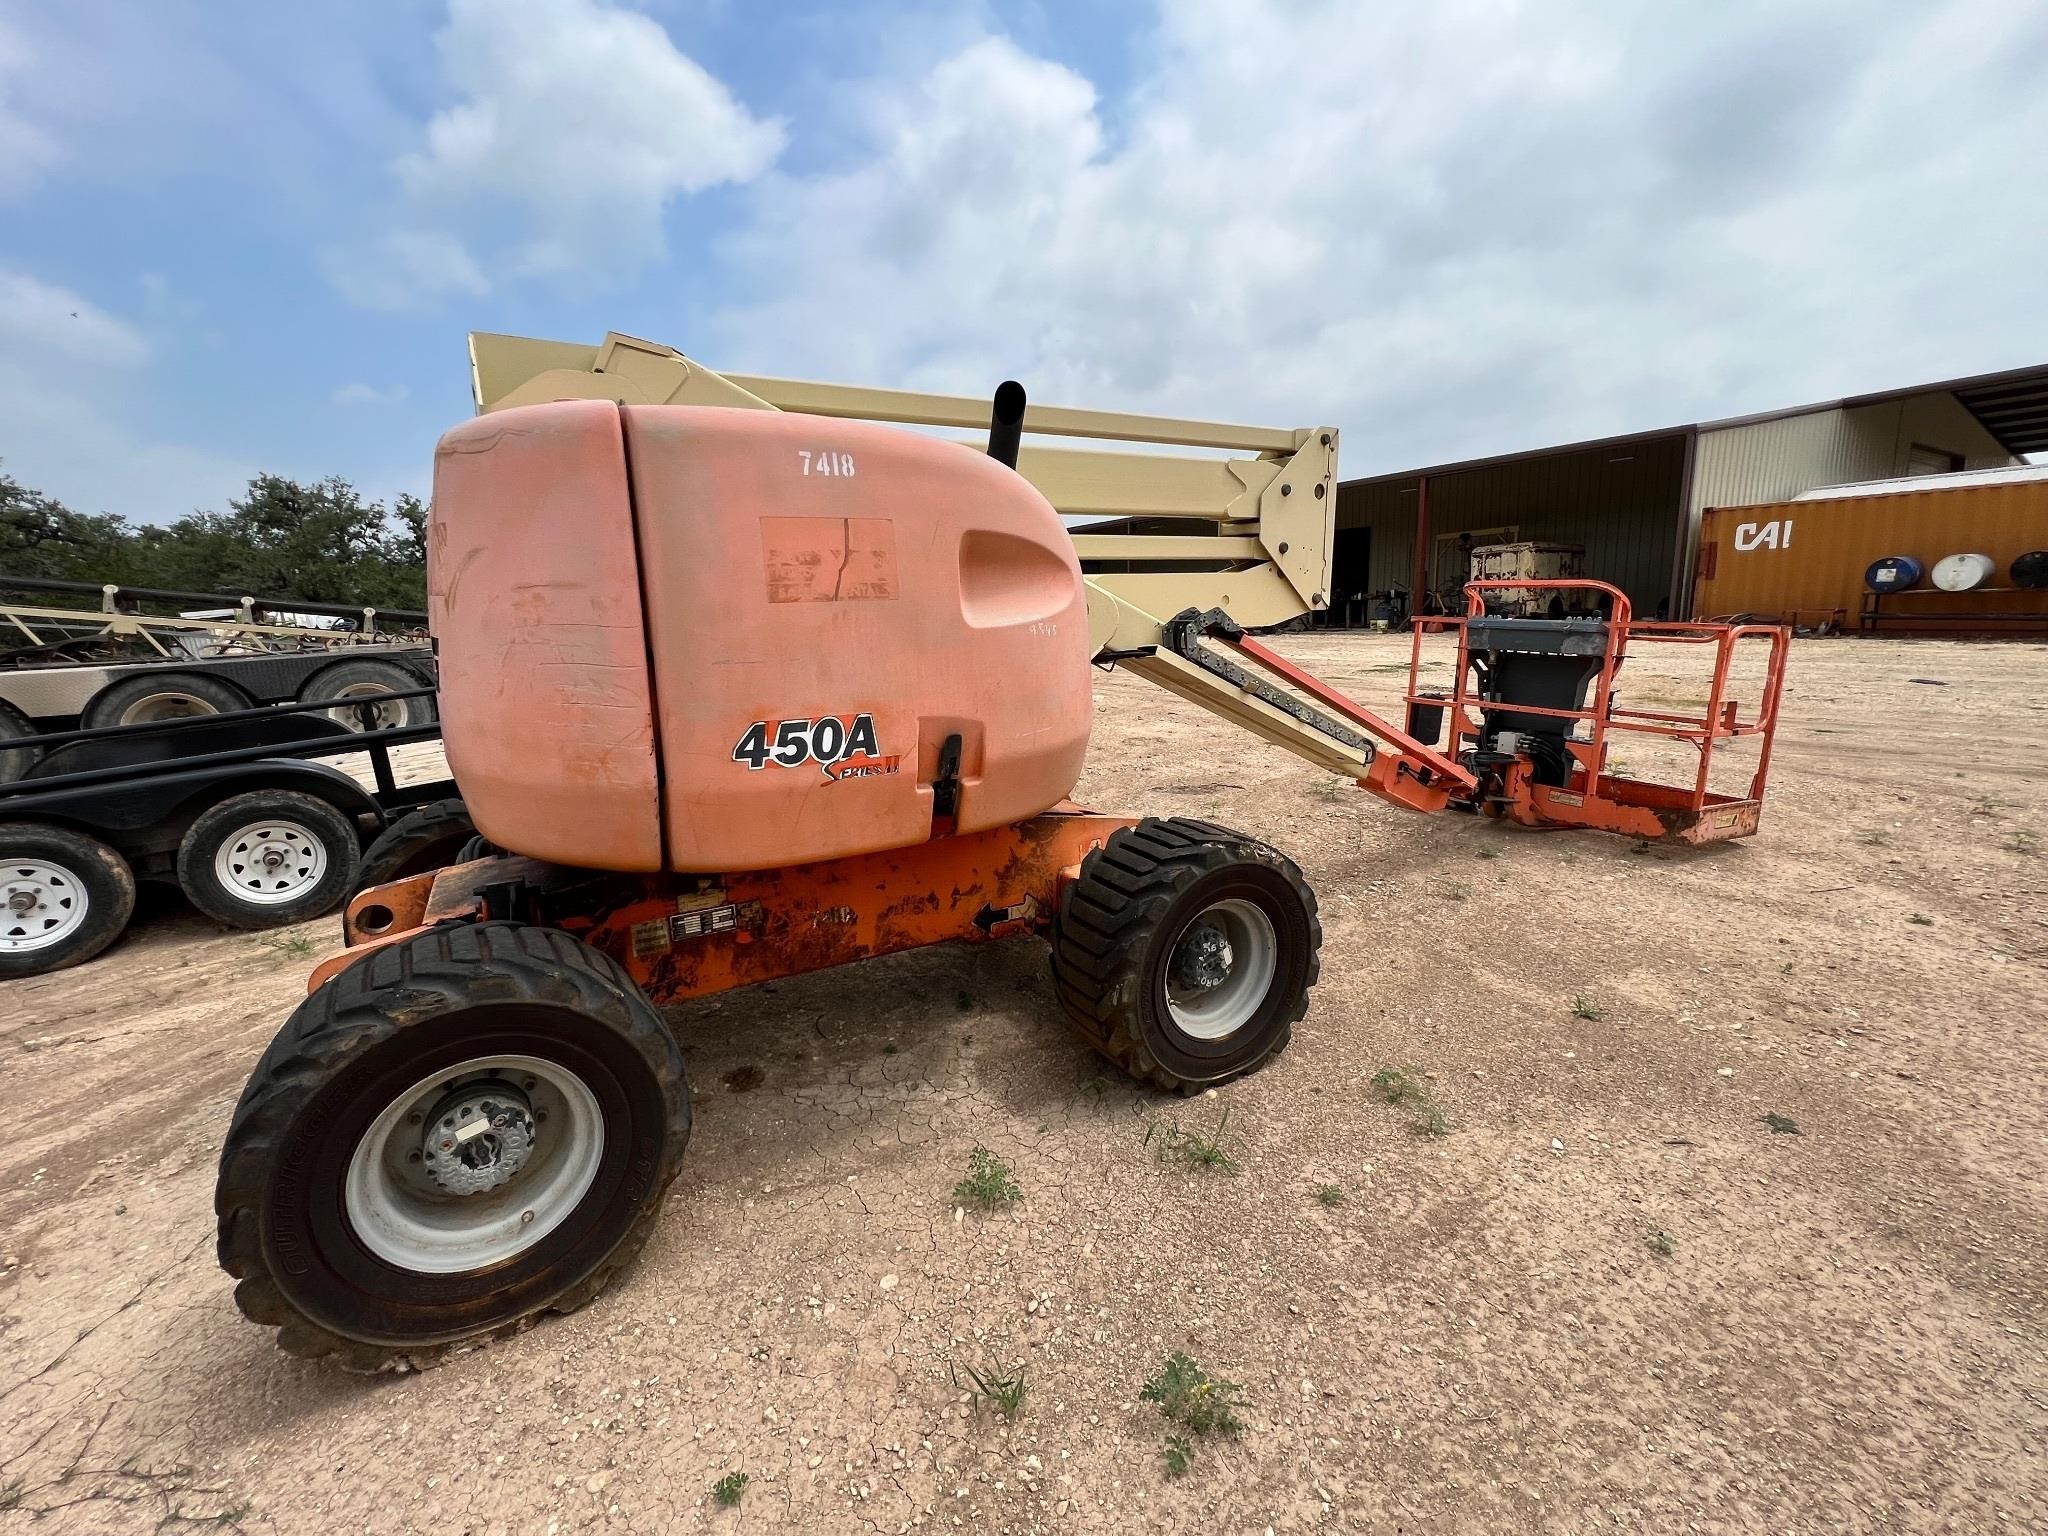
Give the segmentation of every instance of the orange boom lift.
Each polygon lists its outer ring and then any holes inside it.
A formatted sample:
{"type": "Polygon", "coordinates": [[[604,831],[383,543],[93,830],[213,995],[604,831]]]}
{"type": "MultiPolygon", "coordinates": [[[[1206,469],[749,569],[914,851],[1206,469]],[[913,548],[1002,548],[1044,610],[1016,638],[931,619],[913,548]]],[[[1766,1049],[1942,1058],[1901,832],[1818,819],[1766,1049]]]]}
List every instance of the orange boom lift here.
{"type": "Polygon", "coordinates": [[[371,1369],[580,1304],[599,1292],[643,1244],[690,1136],[685,1062],[660,1005],[918,946],[1034,934],[1048,939],[1062,1011],[1087,1041],[1134,1078],[1183,1092],[1252,1070],[1283,1049],[1319,974],[1316,897],[1285,854],[1204,821],[1101,815],[1068,802],[1088,744],[1091,663],[1120,665],[1394,803],[1697,844],[1756,831],[1787,638],[1779,628],[1633,623],[1625,595],[1600,583],[1561,583],[1606,606],[1601,617],[1526,620],[1487,611],[1488,582],[1469,586],[1467,616],[1419,619],[1402,726],[1382,720],[1251,637],[1325,604],[1333,533],[1336,435],[1026,407],[1017,385],[975,401],[713,374],[668,349],[613,336],[600,348],[473,337],[480,416],[444,436],[437,454],[428,579],[447,753],[479,838],[463,860],[365,889],[347,907],[347,951],[327,962],[252,1074],[231,1124],[217,1186],[220,1255],[243,1310],[293,1352],[371,1369]],[[1706,646],[1714,660],[1711,700],[1698,717],[1617,708],[1613,688],[1631,647],[1706,646]],[[1700,757],[1691,786],[1650,784],[1606,770],[1611,736],[1633,730],[1690,742],[1700,757]],[[1122,510],[1211,518],[1213,535],[1140,538],[1069,533],[1061,512],[1122,510]],[[1023,431],[1251,451],[1235,460],[1020,448],[1023,431]],[[1746,797],[1707,791],[1714,745],[1744,735],[1763,743],[1746,797]],[[1764,695],[1746,717],[1727,694],[1731,659],[1745,642],[1768,648],[1764,695]],[[1454,632],[1458,673],[1448,693],[1421,688],[1421,637],[1454,632]],[[880,422],[957,426],[988,421],[987,452],[880,422]]]}

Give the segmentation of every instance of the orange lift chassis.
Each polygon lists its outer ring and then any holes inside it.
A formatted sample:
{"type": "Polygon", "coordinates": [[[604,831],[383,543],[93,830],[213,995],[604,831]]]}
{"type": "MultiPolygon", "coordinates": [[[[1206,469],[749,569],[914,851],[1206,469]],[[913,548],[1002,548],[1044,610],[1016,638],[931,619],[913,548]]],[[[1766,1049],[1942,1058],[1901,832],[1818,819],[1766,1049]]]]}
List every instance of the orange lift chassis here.
{"type": "MultiPolygon", "coordinates": [[[[1027,407],[1015,384],[985,403],[712,373],[669,349],[614,335],[601,347],[473,337],[479,417],[446,434],[437,453],[428,577],[447,754],[477,836],[457,864],[416,870],[395,862],[348,904],[345,939],[257,1065],[232,1119],[216,1189],[220,1255],[243,1311],[294,1353],[376,1370],[580,1305],[599,1293],[643,1245],[691,1132],[684,1059],[661,1005],[939,942],[1045,937],[1062,1010],[1082,1037],[1129,1074],[1185,1092],[1253,1070],[1284,1048],[1319,973],[1316,898],[1290,859],[1252,838],[1206,822],[1099,815],[1070,804],[1091,724],[1090,663],[1121,666],[1395,804],[1701,843],[1755,832],[1784,662],[1785,632],[1750,626],[1635,624],[1618,589],[1576,582],[1605,616],[1545,621],[1498,616],[1475,582],[1465,617],[1421,619],[1400,727],[1346,699],[1251,636],[1325,605],[1334,525],[1335,430],[1281,430],[1027,407]],[[1614,684],[1632,646],[1706,646],[1714,661],[1711,701],[1698,717],[1617,708],[1614,684]],[[1609,738],[1628,730],[1689,742],[1700,756],[1692,785],[1656,785],[1607,771],[1609,738]],[[1214,535],[1161,538],[1069,534],[1061,512],[1118,510],[1210,519],[1214,535]],[[1024,431],[1246,452],[1236,459],[1020,448],[1024,431]],[[1759,736],[1761,760],[1745,797],[1708,792],[1716,743],[1759,736]],[[1731,658],[1744,641],[1769,648],[1764,696],[1746,718],[1728,694],[1731,658]],[[1455,632],[1458,672],[1446,693],[1420,687],[1424,631],[1455,632]],[[961,427],[988,422],[986,453],[881,422],[961,427]]],[[[445,847],[449,807],[433,807],[429,839],[445,847]]]]}

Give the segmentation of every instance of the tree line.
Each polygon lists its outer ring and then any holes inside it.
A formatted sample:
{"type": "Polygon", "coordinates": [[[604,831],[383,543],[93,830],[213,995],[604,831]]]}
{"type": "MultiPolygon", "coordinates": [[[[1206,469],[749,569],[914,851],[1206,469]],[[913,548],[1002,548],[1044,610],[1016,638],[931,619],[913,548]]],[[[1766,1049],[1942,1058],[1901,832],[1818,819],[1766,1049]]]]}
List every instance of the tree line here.
{"type": "Polygon", "coordinates": [[[424,609],[427,506],[413,495],[400,494],[390,507],[365,499],[349,482],[336,476],[309,484],[274,475],[257,476],[223,511],[197,511],[165,524],[137,524],[118,514],[82,514],[0,472],[0,593],[50,606],[48,598],[6,590],[5,576],[68,580],[407,609],[424,609]]]}

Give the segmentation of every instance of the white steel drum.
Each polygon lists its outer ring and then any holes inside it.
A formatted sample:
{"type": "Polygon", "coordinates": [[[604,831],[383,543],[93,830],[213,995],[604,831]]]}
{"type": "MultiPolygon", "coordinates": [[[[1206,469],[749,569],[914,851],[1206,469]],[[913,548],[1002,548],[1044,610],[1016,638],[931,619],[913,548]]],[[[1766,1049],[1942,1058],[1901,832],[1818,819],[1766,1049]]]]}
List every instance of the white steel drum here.
{"type": "Polygon", "coordinates": [[[1932,581],[1936,587],[1949,592],[1965,592],[1979,587],[1996,572],[1996,564],[1989,556],[1979,553],[1959,553],[1946,556],[1936,563],[1932,572],[1932,581]]]}

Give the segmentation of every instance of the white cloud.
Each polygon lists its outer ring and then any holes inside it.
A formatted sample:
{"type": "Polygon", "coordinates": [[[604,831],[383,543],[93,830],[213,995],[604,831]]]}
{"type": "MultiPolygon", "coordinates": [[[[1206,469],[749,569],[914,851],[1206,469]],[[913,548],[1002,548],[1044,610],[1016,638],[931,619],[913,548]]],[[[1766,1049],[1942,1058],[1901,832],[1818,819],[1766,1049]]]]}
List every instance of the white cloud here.
{"type": "Polygon", "coordinates": [[[1453,0],[1431,7],[1363,7],[1340,0],[1173,0],[1136,54],[1149,62],[1126,97],[1104,105],[1084,77],[992,37],[911,78],[867,88],[864,143],[848,167],[822,176],[769,176],[754,193],[754,220],[723,249],[731,301],[706,337],[673,338],[730,367],[980,391],[1013,374],[1043,399],[1346,427],[1351,472],[1540,444],[2039,359],[2048,348],[2033,259],[2048,246],[2048,181],[2014,174],[2048,153],[2048,12],[2031,0],[1949,0],[1948,4],[1707,7],[1678,13],[1611,0],[1565,9],[1531,0],[1453,0]]]}
{"type": "Polygon", "coordinates": [[[332,284],[350,301],[367,308],[394,310],[453,294],[475,296],[488,292],[490,283],[460,238],[439,230],[395,230],[358,244],[330,249],[322,255],[322,266],[332,284]]]}
{"type": "Polygon", "coordinates": [[[217,506],[246,483],[255,470],[226,456],[158,440],[130,425],[132,396],[145,384],[151,348],[137,328],[71,291],[16,270],[0,269],[0,468],[22,483],[45,491],[81,511],[116,511],[147,520],[163,520],[202,506],[217,506]]]}
{"type": "Polygon", "coordinates": [[[61,362],[123,368],[143,362],[149,354],[148,343],[136,329],[70,290],[43,282],[26,273],[0,268],[0,356],[25,364],[49,366],[61,362]]]}
{"type": "Polygon", "coordinates": [[[392,236],[327,268],[346,298],[373,307],[395,307],[452,292],[481,292],[487,284],[469,249],[489,249],[491,264],[524,274],[618,275],[632,271],[664,255],[663,218],[676,197],[756,178],[772,164],[786,142],[782,123],[755,118],[721,82],[683,53],[654,19],[600,0],[449,0],[449,20],[434,41],[445,81],[461,99],[426,124],[424,147],[398,160],[396,177],[417,222],[439,221],[431,231],[392,236]]]}
{"type": "Polygon", "coordinates": [[[335,390],[330,398],[334,404],[344,407],[395,405],[408,399],[409,390],[401,383],[382,389],[363,382],[353,382],[335,390]]]}
{"type": "Polygon", "coordinates": [[[32,189],[62,156],[56,141],[46,130],[31,121],[16,101],[16,80],[27,75],[35,61],[24,38],[0,18],[0,197],[32,189]]]}

